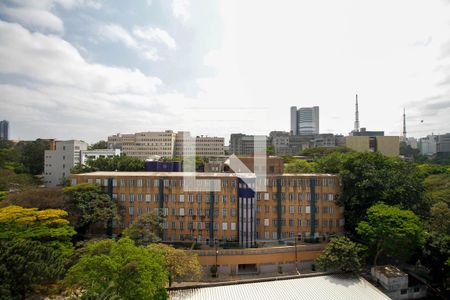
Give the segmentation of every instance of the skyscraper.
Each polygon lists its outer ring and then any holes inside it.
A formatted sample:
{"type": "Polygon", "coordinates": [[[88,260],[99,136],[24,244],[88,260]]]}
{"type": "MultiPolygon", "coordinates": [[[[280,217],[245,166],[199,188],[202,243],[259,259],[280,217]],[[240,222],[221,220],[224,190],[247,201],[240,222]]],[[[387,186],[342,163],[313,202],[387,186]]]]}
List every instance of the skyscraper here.
{"type": "Polygon", "coordinates": [[[9,140],[9,122],[5,120],[1,121],[0,122],[0,139],[2,139],[9,140]]]}
{"type": "Polygon", "coordinates": [[[319,134],[319,106],[309,107],[303,107],[297,110],[297,107],[293,106],[290,111],[291,121],[291,131],[293,135],[306,135],[319,134]]]}

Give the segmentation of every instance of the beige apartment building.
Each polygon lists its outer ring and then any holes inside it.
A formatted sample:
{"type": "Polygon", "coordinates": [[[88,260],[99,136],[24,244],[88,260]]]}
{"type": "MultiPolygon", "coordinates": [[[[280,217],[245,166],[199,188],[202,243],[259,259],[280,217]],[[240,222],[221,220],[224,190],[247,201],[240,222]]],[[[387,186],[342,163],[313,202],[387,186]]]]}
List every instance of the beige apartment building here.
{"type": "Polygon", "coordinates": [[[399,144],[400,140],[399,136],[346,136],[345,141],[346,147],[350,148],[356,151],[363,152],[367,151],[370,152],[379,152],[387,156],[396,157],[394,156],[399,156],[399,144]]]}
{"type": "Polygon", "coordinates": [[[195,148],[195,154],[202,157],[217,156],[224,155],[224,138],[218,137],[197,136],[195,138],[191,136],[190,132],[180,132],[176,133],[170,130],[162,132],[143,132],[132,134],[118,134],[108,137],[108,148],[120,148],[127,156],[137,157],[142,159],[146,159],[152,156],[170,157],[179,156],[183,156],[186,151],[186,155],[193,155],[195,148]]]}
{"type": "Polygon", "coordinates": [[[214,179],[218,187],[212,191],[207,188],[200,191],[187,191],[184,187],[184,176],[194,174],[181,172],[94,172],[70,176],[72,185],[88,182],[104,186],[114,201],[118,201],[123,208],[123,221],[114,225],[114,232],[118,233],[138,219],[141,215],[155,211],[161,212],[164,216],[162,239],[166,241],[193,241],[210,244],[217,240],[226,241],[244,247],[251,247],[258,243],[267,243],[290,239],[302,240],[312,238],[326,241],[329,236],[342,233],[344,224],[343,208],[338,206],[335,200],[340,188],[337,176],[328,174],[270,174],[264,179],[233,173],[196,173],[197,180],[214,179]],[[256,180],[264,180],[266,187],[264,191],[254,191],[256,180]]]}

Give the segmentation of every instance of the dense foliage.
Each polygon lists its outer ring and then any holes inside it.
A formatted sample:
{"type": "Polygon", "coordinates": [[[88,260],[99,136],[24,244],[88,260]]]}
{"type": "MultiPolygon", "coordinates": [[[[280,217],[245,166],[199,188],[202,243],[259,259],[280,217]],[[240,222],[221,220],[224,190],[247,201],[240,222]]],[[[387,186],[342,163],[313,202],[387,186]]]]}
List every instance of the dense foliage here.
{"type": "Polygon", "coordinates": [[[85,253],[77,263],[69,269],[65,281],[74,294],[80,294],[81,299],[97,299],[106,291],[110,298],[131,299],[163,299],[167,298],[167,293],[165,289],[168,277],[163,256],[148,249],[148,248],[136,246],[130,238],[123,238],[118,241],[110,240],[105,240],[94,242],[88,244],[85,253]]]}
{"type": "Polygon", "coordinates": [[[75,232],[66,219],[67,215],[66,211],[50,209],[46,210],[28,209],[17,206],[0,207],[0,279],[0,299],[22,299],[33,290],[36,286],[53,282],[65,273],[65,265],[73,251],[71,239],[75,232]]]}
{"type": "Polygon", "coordinates": [[[63,189],[65,196],[65,206],[70,213],[70,220],[80,235],[85,234],[90,229],[91,225],[96,224],[105,229],[109,222],[119,220],[119,207],[116,201],[114,201],[106,194],[102,191],[101,187],[91,183],[84,183],[73,186],[67,187],[63,189]]]}
{"type": "Polygon", "coordinates": [[[346,237],[341,236],[332,238],[326,246],[323,254],[317,258],[316,262],[321,269],[328,270],[340,270],[346,272],[357,272],[361,270],[363,263],[363,258],[364,254],[367,249],[366,247],[360,244],[356,243],[352,241],[346,237]]]}
{"type": "Polygon", "coordinates": [[[367,220],[362,221],[357,225],[356,232],[368,242],[370,249],[374,254],[374,265],[376,265],[379,257],[383,254],[405,261],[412,255],[416,248],[423,246],[425,242],[426,236],[421,220],[411,210],[403,210],[398,207],[380,203],[374,205],[367,210],[367,220]]]}
{"type": "Polygon", "coordinates": [[[73,168],[71,172],[75,174],[77,173],[81,173],[97,171],[141,171],[145,170],[145,162],[138,158],[122,155],[123,156],[105,157],[100,157],[96,159],[89,159],[84,166],[78,164],[73,168]]]}
{"type": "Polygon", "coordinates": [[[147,245],[151,243],[155,243],[160,241],[160,237],[162,233],[162,227],[163,217],[156,212],[151,213],[147,214],[141,216],[127,228],[121,234],[130,238],[138,245],[147,245]]]}
{"type": "Polygon", "coordinates": [[[177,249],[167,245],[163,244],[152,244],[147,247],[153,252],[157,253],[163,256],[169,273],[169,287],[172,283],[174,281],[180,282],[181,281],[193,281],[197,280],[201,278],[202,268],[196,255],[192,253],[185,250],[177,249]]]}

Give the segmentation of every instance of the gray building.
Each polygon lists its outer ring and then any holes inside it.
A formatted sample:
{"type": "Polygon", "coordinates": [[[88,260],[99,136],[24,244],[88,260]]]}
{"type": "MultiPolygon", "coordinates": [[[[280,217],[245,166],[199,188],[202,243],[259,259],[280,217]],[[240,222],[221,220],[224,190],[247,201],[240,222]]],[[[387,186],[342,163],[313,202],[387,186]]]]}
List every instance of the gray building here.
{"type": "Polygon", "coordinates": [[[275,155],[298,155],[305,149],[309,148],[322,147],[326,147],[330,148],[345,145],[345,138],[341,135],[336,135],[329,133],[324,134],[304,135],[292,135],[285,131],[272,131],[269,135],[269,143],[272,147],[275,155]]]}
{"type": "Polygon", "coordinates": [[[291,133],[294,135],[306,135],[319,134],[319,106],[309,107],[303,107],[297,110],[297,106],[292,106],[290,110],[290,115],[291,133]]]}
{"type": "Polygon", "coordinates": [[[424,155],[430,156],[436,154],[437,150],[437,144],[438,136],[436,135],[429,135],[427,136],[419,139],[418,144],[418,148],[421,154],[424,155]]]}
{"type": "Polygon", "coordinates": [[[439,154],[450,153],[450,133],[446,133],[446,134],[439,135],[437,136],[436,151],[439,156],[439,154]]]}
{"type": "Polygon", "coordinates": [[[260,138],[260,136],[241,134],[243,133],[235,133],[230,135],[230,139],[229,154],[234,154],[238,156],[248,155],[252,155],[255,153],[261,153],[266,151],[267,137],[263,137],[265,141],[264,145],[255,144],[255,137],[260,138]]]}
{"type": "Polygon", "coordinates": [[[361,131],[353,131],[349,133],[349,136],[367,136],[371,137],[380,136],[384,136],[384,131],[367,131],[365,127],[364,127],[359,130],[361,131]]]}
{"type": "Polygon", "coordinates": [[[76,140],[70,140],[68,141],[56,141],[55,146],[55,150],[46,150],[44,156],[44,184],[49,187],[54,187],[60,184],[65,179],[69,178],[70,171],[76,164],[81,163],[81,156],[82,151],[87,150],[88,144],[82,141],[76,140]]]}
{"type": "Polygon", "coordinates": [[[1,121],[0,122],[0,139],[2,139],[9,140],[9,122],[5,120],[1,121]]]}

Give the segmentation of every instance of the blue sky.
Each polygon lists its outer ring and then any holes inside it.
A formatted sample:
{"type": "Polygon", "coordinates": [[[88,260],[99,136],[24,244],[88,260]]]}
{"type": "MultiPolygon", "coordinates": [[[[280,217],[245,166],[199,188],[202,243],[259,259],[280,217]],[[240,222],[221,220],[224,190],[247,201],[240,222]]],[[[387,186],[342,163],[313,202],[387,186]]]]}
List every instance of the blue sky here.
{"type": "Polygon", "coordinates": [[[153,130],[188,130],[194,133],[228,137],[231,132],[267,134],[272,130],[289,130],[289,107],[320,105],[321,132],[348,133],[353,127],[354,94],[359,93],[361,126],[395,135],[401,134],[401,113],[406,107],[409,136],[450,132],[450,2],[441,0],[421,0],[377,1],[362,0],[324,1],[214,1],[172,0],[122,1],[70,0],[14,1],[0,2],[0,118],[10,120],[12,137],[16,139],[52,138],[65,139],[75,138],[93,142],[112,134],[153,130]]]}

